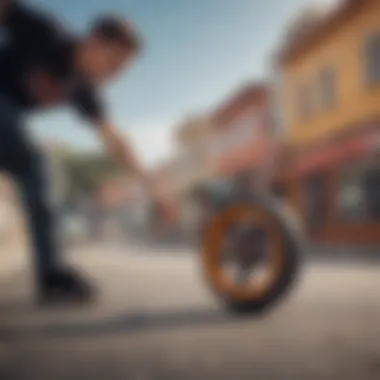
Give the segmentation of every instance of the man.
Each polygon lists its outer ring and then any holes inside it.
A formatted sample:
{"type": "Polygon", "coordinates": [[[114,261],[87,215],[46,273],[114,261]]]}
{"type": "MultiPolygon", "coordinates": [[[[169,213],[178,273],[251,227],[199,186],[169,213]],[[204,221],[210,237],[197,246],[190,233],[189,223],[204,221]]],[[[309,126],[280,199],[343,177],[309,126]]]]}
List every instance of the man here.
{"type": "Polygon", "coordinates": [[[60,301],[87,301],[93,298],[93,288],[77,272],[62,265],[56,238],[56,222],[53,208],[50,202],[48,180],[44,161],[41,154],[28,138],[23,128],[24,119],[31,111],[46,109],[62,103],[68,103],[93,125],[111,154],[122,164],[144,180],[144,175],[125,139],[112,124],[98,93],[98,87],[111,79],[134,61],[141,48],[140,40],[135,30],[127,21],[111,16],[101,18],[95,22],[88,36],[80,38],[67,33],[53,18],[16,0],[0,0],[0,20],[2,28],[2,37],[0,55],[0,168],[13,176],[20,188],[27,212],[35,255],[37,285],[39,300],[43,302],[60,301]]]}

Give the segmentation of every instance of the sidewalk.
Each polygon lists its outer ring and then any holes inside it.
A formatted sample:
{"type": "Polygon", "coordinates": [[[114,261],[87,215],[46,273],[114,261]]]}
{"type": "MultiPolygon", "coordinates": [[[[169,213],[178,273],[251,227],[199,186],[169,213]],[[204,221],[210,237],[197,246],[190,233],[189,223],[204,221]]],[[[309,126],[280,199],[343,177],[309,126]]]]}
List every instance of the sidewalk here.
{"type": "Polygon", "coordinates": [[[26,254],[25,249],[19,247],[11,249],[7,250],[1,250],[0,255],[0,282],[5,281],[10,277],[11,277],[20,269],[25,265],[26,261],[26,254]]]}
{"type": "Polygon", "coordinates": [[[355,261],[375,263],[376,262],[380,262],[380,246],[376,245],[371,246],[357,245],[344,245],[320,244],[310,244],[307,250],[308,250],[307,254],[310,258],[315,259],[327,260],[329,259],[343,261],[355,261]]]}
{"type": "MultiPolygon", "coordinates": [[[[307,242],[303,254],[307,259],[316,260],[329,260],[340,261],[351,260],[368,261],[380,261],[380,245],[367,246],[361,245],[346,245],[318,244],[307,242]]],[[[144,247],[152,247],[176,249],[174,248],[197,251],[202,243],[195,237],[175,235],[169,235],[160,237],[148,234],[132,232],[133,233],[125,233],[122,239],[117,242],[119,244],[124,242],[127,244],[135,244],[144,247]]]]}
{"type": "MultiPolygon", "coordinates": [[[[307,243],[302,254],[303,258],[315,262],[323,261],[324,263],[333,262],[337,263],[342,262],[346,262],[366,264],[375,264],[380,263],[380,246],[365,246],[355,245],[339,246],[327,244],[319,244],[307,243]]],[[[185,240],[175,239],[160,239],[136,237],[126,237],[126,240],[134,244],[140,244],[141,246],[152,247],[171,250],[175,249],[198,252],[201,242],[189,239],[185,240]]]]}
{"type": "Polygon", "coordinates": [[[175,248],[182,249],[192,249],[196,250],[199,246],[199,241],[195,238],[185,238],[177,235],[169,236],[161,236],[163,237],[148,235],[140,235],[132,234],[130,235],[125,235],[125,239],[126,243],[138,244],[138,245],[150,247],[166,248],[175,249],[175,248]]]}

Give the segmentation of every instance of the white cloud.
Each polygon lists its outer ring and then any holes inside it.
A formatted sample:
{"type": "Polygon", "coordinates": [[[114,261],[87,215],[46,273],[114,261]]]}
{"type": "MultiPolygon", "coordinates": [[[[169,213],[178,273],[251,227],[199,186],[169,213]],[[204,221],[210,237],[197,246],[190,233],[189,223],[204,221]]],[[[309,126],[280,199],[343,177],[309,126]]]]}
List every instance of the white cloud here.
{"type": "MultiPolygon", "coordinates": [[[[31,120],[30,131],[33,136],[38,139],[57,141],[78,148],[102,149],[101,142],[94,129],[83,127],[81,123],[76,123],[65,113],[52,112],[42,117],[37,116],[31,120]]],[[[172,153],[172,129],[175,124],[174,122],[160,122],[158,123],[151,123],[131,125],[128,129],[126,135],[130,137],[132,141],[133,147],[145,165],[149,166],[153,165],[158,161],[167,157],[172,153]]]]}
{"type": "Polygon", "coordinates": [[[173,150],[172,143],[172,129],[173,123],[157,123],[159,124],[143,125],[136,125],[131,127],[129,134],[132,140],[135,149],[145,164],[149,166],[153,165],[160,160],[169,156],[173,150]]]}

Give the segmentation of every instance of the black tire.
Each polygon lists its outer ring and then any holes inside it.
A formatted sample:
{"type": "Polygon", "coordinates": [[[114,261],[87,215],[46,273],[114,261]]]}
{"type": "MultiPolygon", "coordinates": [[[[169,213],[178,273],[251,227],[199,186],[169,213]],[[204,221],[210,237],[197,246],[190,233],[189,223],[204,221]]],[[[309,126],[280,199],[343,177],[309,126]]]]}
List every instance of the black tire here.
{"type": "MultiPolygon", "coordinates": [[[[267,200],[251,197],[238,202],[244,204],[248,207],[252,207],[263,210],[271,215],[277,224],[279,230],[282,235],[281,238],[283,242],[282,259],[282,263],[281,270],[270,288],[259,297],[242,301],[218,291],[208,277],[206,272],[206,279],[209,286],[231,312],[241,314],[259,314],[268,310],[272,307],[276,305],[287,296],[295,284],[300,272],[301,256],[303,249],[303,234],[295,215],[286,205],[280,204],[273,199],[267,200]]],[[[233,201],[223,207],[223,209],[233,206],[233,201]]],[[[204,234],[207,235],[207,227],[204,234]]]]}

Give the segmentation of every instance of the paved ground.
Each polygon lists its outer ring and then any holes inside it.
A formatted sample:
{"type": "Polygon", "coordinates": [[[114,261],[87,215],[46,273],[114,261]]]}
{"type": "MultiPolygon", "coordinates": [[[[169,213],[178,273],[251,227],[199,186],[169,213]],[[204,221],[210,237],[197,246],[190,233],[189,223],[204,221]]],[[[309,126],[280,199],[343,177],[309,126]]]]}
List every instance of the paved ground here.
{"type": "Polygon", "coordinates": [[[364,380],[380,378],[380,265],[340,264],[310,264],[305,269],[303,277],[296,290],[287,301],[266,316],[245,319],[229,316],[214,300],[202,283],[194,257],[179,251],[166,252],[129,247],[129,250],[107,249],[86,249],[86,253],[76,252],[74,260],[88,271],[100,285],[102,293],[99,303],[89,310],[36,310],[30,302],[31,285],[21,260],[13,260],[12,269],[1,271],[0,308],[0,379],[92,379],[115,379],[142,380],[157,379],[238,380],[243,379],[303,380],[332,379],[364,380]]]}

